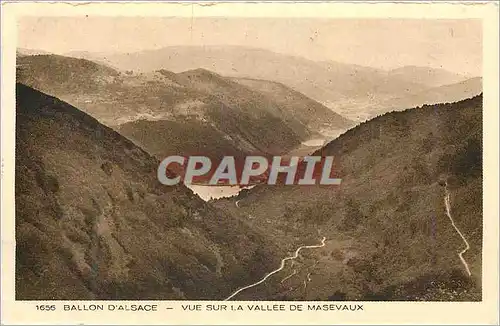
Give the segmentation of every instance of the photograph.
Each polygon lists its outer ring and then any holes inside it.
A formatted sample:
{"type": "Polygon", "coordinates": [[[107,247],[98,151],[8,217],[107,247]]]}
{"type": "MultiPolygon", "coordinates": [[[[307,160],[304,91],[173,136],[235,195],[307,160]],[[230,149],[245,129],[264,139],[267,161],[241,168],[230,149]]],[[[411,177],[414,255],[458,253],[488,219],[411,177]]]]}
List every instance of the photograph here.
{"type": "Polygon", "coordinates": [[[498,325],[500,296],[500,209],[499,205],[500,147],[500,3],[488,0],[475,2],[375,1],[259,2],[185,1],[23,2],[0,0],[1,70],[0,122],[1,180],[1,325],[498,325]]]}
{"type": "Polygon", "coordinates": [[[483,149],[482,24],[480,19],[314,18],[288,17],[130,17],[82,16],[24,16],[17,21],[15,136],[15,292],[16,300],[173,300],[272,301],[482,301],[483,210],[483,149]]]}

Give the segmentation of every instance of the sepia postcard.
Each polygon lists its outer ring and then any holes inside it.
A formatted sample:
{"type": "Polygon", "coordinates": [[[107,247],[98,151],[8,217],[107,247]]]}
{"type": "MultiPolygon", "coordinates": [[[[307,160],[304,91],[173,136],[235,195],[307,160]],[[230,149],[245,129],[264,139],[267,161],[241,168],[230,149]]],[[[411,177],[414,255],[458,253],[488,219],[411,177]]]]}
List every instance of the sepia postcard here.
{"type": "Polygon", "coordinates": [[[2,144],[2,324],[200,325],[205,324],[423,325],[436,324],[498,324],[499,216],[498,204],[499,102],[498,88],[499,4],[493,1],[457,2],[250,2],[2,2],[1,124],[2,144]]]}

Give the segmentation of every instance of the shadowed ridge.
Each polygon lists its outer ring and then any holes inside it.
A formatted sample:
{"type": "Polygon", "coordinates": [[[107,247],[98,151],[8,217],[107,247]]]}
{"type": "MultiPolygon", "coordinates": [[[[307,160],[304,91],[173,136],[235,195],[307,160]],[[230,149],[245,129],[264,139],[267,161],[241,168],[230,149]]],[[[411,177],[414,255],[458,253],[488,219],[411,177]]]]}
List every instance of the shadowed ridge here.
{"type": "Polygon", "coordinates": [[[91,129],[97,131],[103,131],[113,139],[122,143],[126,148],[130,149],[134,148],[140,151],[140,153],[152,163],[157,161],[145,151],[138,147],[131,141],[121,135],[112,129],[102,124],[96,119],[73,106],[54,97],[41,92],[21,83],[16,83],[16,109],[18,113],[25,114],[34,114],[48,117],[60,115],[67,115],[82,123],[87,129],[91,129]]]}
{"type": "Polygon", "coordinates": [[[205,202],[182,184],[170,187],[164,186],[157,180],[158,161],[120,135],[74,107],[21,84],[17,84],[15,192],[16,228],[16,298],[24,300],[78,300],[101,299],[105,300],[221,299],[234,288],[250,282],[274,264],[273,245],[264,245],[268,241],[261,233],[236,220],[226,211],[217,209],[205,202]]]}

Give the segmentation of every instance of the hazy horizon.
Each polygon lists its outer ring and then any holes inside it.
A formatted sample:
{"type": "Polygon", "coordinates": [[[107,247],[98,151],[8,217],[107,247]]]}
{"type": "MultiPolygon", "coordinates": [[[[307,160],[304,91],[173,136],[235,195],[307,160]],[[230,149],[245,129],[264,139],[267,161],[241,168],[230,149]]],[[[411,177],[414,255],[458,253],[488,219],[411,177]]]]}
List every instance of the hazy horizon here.
{"type": "Polygon", "coordinates": [[[145,51],[174,46],[235,46],[262,49],[282,54],[301,57],[315,61],[333,61],[387,70],[408,66],[419,66],[443,69],[472,77],[482,75],[482,26],[480,20],[357,19],[253,18],[172,18],[146,17],[121,18],[98,17],[25,17],[18,22],[18,47],[49,52],[62,55],[74,52],[107,53],[124,53],[145,51]]]}
{"type": "MultiPolygon", "coordinates": [[[[468,78],[482,77],[482,75],[477,75],[452,71],[441,67],[434,67],[410,64],[402,66],[397,66],[388,68],[368,66],[359,64],[330,60],[311,60],[299,55],[293,55],[289,54],[262,48],[239,45],[214,44],[212,45],[171,45],[158,48],[145,49],[137,52],[142,52],[155,51],[168,48],[185,47],[193,47],[195,48],[204,47],[208,48],[213,47],[236,47],[244,49],[269,51],[277,54],[296,57],[318,62],[335,62],[340,64],[355,65],[362,67],[386,71],[389,71],[407,67],[414,67],[440,69],[453,73],[461,74],[468,78]]],[[[82,50],[74,50],[62,53],[51,52],[47,50],[19,47],[16,49],[21,50],[32,51],[35,53],[45,51],[47,54],[51,54],[70,57],[79,54],[87,53],[90,55],[117,55],[129,53],[134,53],[132,52],[93,52],[82,50]]]]}

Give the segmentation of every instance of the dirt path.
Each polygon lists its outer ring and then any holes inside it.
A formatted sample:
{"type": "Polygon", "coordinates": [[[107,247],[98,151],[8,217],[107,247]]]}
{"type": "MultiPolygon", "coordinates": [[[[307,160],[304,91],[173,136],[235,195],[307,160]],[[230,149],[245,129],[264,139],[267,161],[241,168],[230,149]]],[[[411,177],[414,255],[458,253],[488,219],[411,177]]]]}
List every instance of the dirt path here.
{"type": "Polygon", "coordinates": [[[462,233],[455,224],[451,214],[450,195],[450,193],[448,189],[448,185],[446,182],[445,187],[445,196],[444,200],[446,209],[446,213],[451,222],[452,225],[456,231],[462,239],[465,245],[464,249],[458,253],[458,255],[461,261],[464,266],[468,276],[471,276],[471,274],[469,266],[463,257],[463,254],[469,250],[470,246],[468,242],[462,233]]]}

